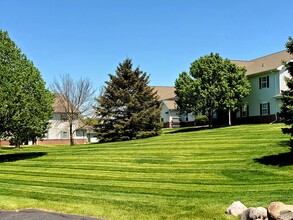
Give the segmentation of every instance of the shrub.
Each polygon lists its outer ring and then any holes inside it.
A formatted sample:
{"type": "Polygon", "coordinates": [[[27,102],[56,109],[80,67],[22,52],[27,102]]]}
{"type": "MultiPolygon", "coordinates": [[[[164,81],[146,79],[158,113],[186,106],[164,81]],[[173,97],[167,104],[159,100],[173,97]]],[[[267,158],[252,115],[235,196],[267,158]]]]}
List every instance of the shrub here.
{"type": "Polygon", "coordinates": [[[199,115],[198,117],[197,115],[195,119],[196,125],[200,126],[201,125],[207,125],[208,123],[208,117],[205,115],[199,115]]]}

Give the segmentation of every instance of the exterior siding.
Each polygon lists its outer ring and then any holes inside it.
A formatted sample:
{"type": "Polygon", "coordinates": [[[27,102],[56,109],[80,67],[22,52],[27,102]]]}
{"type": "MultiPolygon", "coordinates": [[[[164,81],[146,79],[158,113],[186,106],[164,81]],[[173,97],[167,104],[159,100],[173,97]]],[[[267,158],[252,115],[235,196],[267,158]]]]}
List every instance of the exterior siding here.
{"type": "Polygon", "coordinates": [[[278,114],[281,110],[281,104],[282,106],[281,97],[281,90],[287,90],[288,88],[285,81],[285,77],[289,77],[290,76],[288,72],[284,66],[281,66],[278,70],[266,72],[260,74],[256,74],[249,77],[249,79],[251,86],[251,91],[249,95],[244,99],[244,103],[249,106],[249,117],[247,118],[243,117],[242,119],[239,112],[237,114],[237,122],[241,124],[242,123],[263,123],[272,122],[278,119],[278,114]],[[260,103],[269,103],[270,110],[268,115],[260,115],[260,103]],[[260,77],[264,77],[269,75],[269,87],[260,89],[259,80],[260,77]]]}
{"type": "MultiPolygon", "coordinates": [[[[70,136],[69,135],[69,125],[67,121],[60,120],[61,118],[61,114],[59,113],[54,113],[53,119],[49,121],[50,125],[50,127],[47,133],[46,137],[44,137],[42,142],[45,144],[60,144],[69,143],[70,136]],[[67,132],[67,136],[65,137],[63,133],[66,132],[67,132]]],[[[79,142],[84,143],[87,142],[82,140],[88,140],[86,132],[81,136],[77,136],[75,131],[74,136],[74,138],[78,144],[79,142]]],[[[75,129],[77,126],[78,121],[77,119],[73,125],[73,129],[75,129]]]]}
{"type": "Polygon", "coordinates": [[[282,67],[280,71],[280,82],[279,80],[280,86],[280,90],[288,90],[288,88],[286,84],[285,77],[290,77],[290,75],[288,71],[287,71],[285,67],[282,67]]]}
{"type": "MultiPolygon", "coordinates": [[[[268,116],[269,115],[273,115],[277,114],[280,110],[280,103],[276,97],[274,97],[281,93],[280,92],[280,76],[279,72],[269,71],[271,72],[266,72],[264,73],[251,76],[248,78],[250,82],[251,86],[251,90],[249,95],[245,98],[243,102],[249,106],[249,116],[252,117],[257,116],[261,116],[260,109],[260,104],[265,103],[269,103],[269,107],[270,107],[268,116]],[[268,76],[269,78],[269,87],[267,88],[260,88],[259,82],[259,78],[262,77],[266,77],[268,76]]],[[[237,117],[240,117],[240,113],[237,113],[237,117]]]]}
{"type": "Polygon", "coordinates": [[[186,115],[180,115],[181,122],[194,122],[195,118],[193,114],[191,113],[190,112],[187,116],[188,121],[187,119],[186,121],[186,115]]]}
{"type": "Polygon", "coordinates": [[[171,116],[175,116],[177,115],[172,115],[173,113],[173,111],[169,110],[167,106],[162,102],[161,111],[160,117],[162,122],[167,123],[165,122],[169,122],[169,118],[170,114],[171,116]]]}
{"type": "Polygon", "coordinates": [[[163,126],[164,128],[168,128],[172,127],[172,117],[179,117],[180,119],[180,126],[189,126],[194,125],[195,116],[191,113],[190,112],[187,116],[188,120],[186,120],[186,115],[181,115],[179,111],[175,110],[170,110],[162,101],[161,108],[161,112],[160,116],[162,123],[163,121],[163,126]]]}

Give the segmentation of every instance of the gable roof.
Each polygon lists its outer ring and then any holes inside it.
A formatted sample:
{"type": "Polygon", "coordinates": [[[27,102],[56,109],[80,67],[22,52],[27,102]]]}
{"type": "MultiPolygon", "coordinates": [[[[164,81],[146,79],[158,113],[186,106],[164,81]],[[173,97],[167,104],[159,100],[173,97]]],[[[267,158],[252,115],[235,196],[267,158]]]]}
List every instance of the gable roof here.
{"type": "Polygon", "coordinates": [[[54,101],[52,105],[55,113],[67,113],[69,108],[73,108],[75,113],[80,113],[80,112],[74,105],[70,104],[64,95],[55,93],[54,96],[54,101]]]}
{"type": "Polygon", "coordinates": [[[231,62],[232,62],[239,66],[245,66],[247,70],[246,75],[252,75],[267,71],[274,70],[275,70],[282,65],[284,61],[290,61],[293,57],[291,54],[290,54],[285,50],[265,56],[255,59],[248,61],[235,60],[231,60],[231,62]]]}
{"type": "Polygon", "coordinates": [[[164,100],[162,101],[166,106],[169,110],[176,110],[177,109],[177,105],[175,99],[171,99],[173,100],[164,100]]]}
{"type": "Polygon", "coordinates": [[[159,101],[170,99],[175,99],[175,87],[173,86],[152,86],[152,87],[157,93],[159,97],[159,101]]]}

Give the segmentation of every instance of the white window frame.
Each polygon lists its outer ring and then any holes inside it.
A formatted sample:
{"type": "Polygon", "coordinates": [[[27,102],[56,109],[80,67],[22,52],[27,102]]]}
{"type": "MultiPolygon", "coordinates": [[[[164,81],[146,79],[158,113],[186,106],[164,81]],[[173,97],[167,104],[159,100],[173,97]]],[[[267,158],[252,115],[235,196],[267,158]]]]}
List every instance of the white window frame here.
{"type": "Polygon", "coordinates": [[[62,139],[69,139],[69,132],[67,131],[62,131],[61,134],[62,139]]]}
{"type": "Polygon", "coordinates": [[[267,88],[267,76],[263,76],[265,77],[261,77],[261,88],[267,88]]]}
{"type": "Polygon", "coordinates": [[[268,115],[269,113],[267,112],[269,112],[268,108],[268,104],[266,101],[265,103],[261,103],[262,105],[262,115],[268,115]]]}
{"type": "Polygon", "coordinates": [[[241,117],[248,117],[248,111],[247,113],[248,107],[248,105],[244,105],[242,108],[242,113],[241,117]]]}
{"type": "Polygon", "coordinates": [[[86,135],[86,131],[82,129],[81,130],[77,130],[75,133],[75,136],[78,137],[85,137],[86,135]],[[82,135],[79,135],[80,134],[82,135]]]}

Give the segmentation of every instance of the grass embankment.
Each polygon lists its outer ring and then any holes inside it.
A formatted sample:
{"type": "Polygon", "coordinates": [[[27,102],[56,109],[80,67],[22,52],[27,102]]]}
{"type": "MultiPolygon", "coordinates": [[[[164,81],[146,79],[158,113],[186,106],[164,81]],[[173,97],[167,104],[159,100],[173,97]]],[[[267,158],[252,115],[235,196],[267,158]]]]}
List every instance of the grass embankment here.
{"type": "Polygon", "coordinates": [[[272,201],[280,200],[292,204],[293,192],[293,160],[288,153],[289,149],[286,145],[288,138],[281,133],[281,124],[273,125],[244,125],[207,130],[195,131],[189,129],[166,130],[161,136],[147,139],[125,142],[89,145],[70,146],[40,146],[9,150],[3,147],[0,156],[0,209],[11,209],[36,208],[101,217],[114,220],[125,219],[236,219],[224,214],[226,208],[235,200],[239,200],[248,206],[266,206],[272,201]]]}

